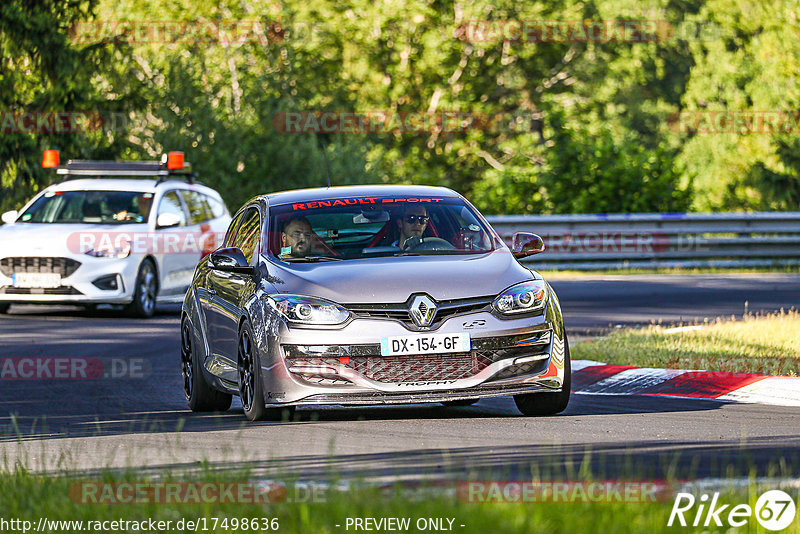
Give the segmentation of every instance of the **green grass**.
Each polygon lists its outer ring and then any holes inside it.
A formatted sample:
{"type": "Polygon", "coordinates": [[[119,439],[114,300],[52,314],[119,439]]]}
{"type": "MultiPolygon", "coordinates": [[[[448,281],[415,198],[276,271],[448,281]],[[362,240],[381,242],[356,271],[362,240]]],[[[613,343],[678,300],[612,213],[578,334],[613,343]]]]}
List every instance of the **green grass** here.
{"type": "Polygon", "coordinates": [[[578,344],[571,348],[572,358],[595,360],[613,364],[684,369],[703,369],[717,371],[741,372],[796,376],[800,375],[800,314],[796,311],[780,312],[773,314],[756,316],[747,314],[742,320],[718,320],[704,325],[698,330],[670,333],[668,328],[656,325],[643,328],[616,331],[604,338],[578,344]]]}
{"type": "Polygon", "coordinates": [[[715,274],[750,274],[773,273],[784,273],[795,274],[800,273],[800,265],[790,266],[779,266],[764,268],[746,268],[738,269],[705,267],[707,268],[654,268],[650,269],[634,268],[607,269],[586,271],[568,270],[537,270],[534,265],[527,265],[540,273],[546,279],[575,278],[612,275],[672,275],[715,274]]]}
{"type": "MultiPolygon", "coordinates": [[[[246,532],[250,530],[232,528],[234,518],[240,523],[243,518],[277,518],[280,532],[324,533],[355,531],[345,529],[347,518],[371,518],[408,517],[414,525],[419,518],[453,518],[453,531],[467,533],[609,532],[630,533],[676,531],[666,526],[674,499],[668,494],[656,502],[634,503],[606,502],[582,502],[472,503],[441,486],[434,491],[403,492],[397,488],[386,490],[375,488],[329,492],[317,502],[266,504],[123,504],[106,505],[85,504],[69,489],[80,480],[65,477],[49,478],[18,469],[12,472],[0,473],[0,493],[3,497],[2,518],[27,520],[36,525],[41,516],[53,520],[88,521],[139,520],[149,519],[176,522],[181,519],[195,521],[205,519],[206,532],[246,532]],[[227,528],[223,528],[222,518],[228,518],[227,528]],[[216,519],[217,529],[212,527],[216,519]]],[[[736,493],[728,491],[723,494],[723,502],[755,504],[756,491],[736,493]]],[[[141,478],[107,474],[96,479],[92,482],[146,481],[141,478]]],[[[800,532],[796,521],[786,532],[800,532]]],[[[413,527],[404,532],[420,532],[413,527]]],[[[166,532],[181,532],[174,527],[166,532]]],[[[212,480],[212,475],[201,480],[212,480]]],[[[62,528],[56,532],[70,531],[62,528]]]]}

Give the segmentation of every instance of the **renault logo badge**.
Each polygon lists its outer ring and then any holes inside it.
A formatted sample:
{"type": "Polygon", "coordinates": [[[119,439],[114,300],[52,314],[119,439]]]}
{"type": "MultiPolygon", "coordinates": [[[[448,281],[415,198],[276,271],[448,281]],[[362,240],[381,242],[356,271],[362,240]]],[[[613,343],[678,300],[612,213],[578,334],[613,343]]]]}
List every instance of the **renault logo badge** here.
{"type": "Polygon", "coordinates": [[[409,309],[412,318],[415,324],[419,327],[425,327],[430,326],[436,313],[437,307],[435,302],[428,295],[418,295],[413,297],[410,304],[409,309]]]}

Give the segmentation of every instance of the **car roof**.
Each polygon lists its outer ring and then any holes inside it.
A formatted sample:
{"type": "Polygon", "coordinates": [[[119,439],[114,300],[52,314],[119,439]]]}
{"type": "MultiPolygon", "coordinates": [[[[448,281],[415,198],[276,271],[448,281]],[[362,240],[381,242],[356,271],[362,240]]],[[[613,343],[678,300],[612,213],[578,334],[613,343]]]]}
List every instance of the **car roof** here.
{"type": "Polygon", "coordinates": [[[435,196],[452,198],[461,196],[454,191],[444,187],[411,185],[358,185],[356,186],[341,186],[326,188],[318,188],[284,191],[267,194],[260,197],[269,201],[270,204],[279,204],[305,202],[342,198],[365,197],[410,196],[416,197],[435,196]]]}
{"type": "Polygon", "coordinates": [[[135,178],[131,179],[117,178],[110,179],[98,178],[91,179],[74,179],[51,185],[47,189],[57,191],[107,191],[156,192],[160,190],[182,189],[187,190],[193,190],[205,193],[216,198],[220,197],[219,193],[201,184],[189,184],[179,178],[163,180],[135,178]]]}

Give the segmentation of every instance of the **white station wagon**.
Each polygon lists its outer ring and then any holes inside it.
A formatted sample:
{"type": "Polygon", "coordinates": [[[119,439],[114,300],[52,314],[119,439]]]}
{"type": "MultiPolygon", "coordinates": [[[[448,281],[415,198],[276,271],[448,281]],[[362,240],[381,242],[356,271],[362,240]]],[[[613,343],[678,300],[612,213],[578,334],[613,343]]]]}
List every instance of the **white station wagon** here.
{"type": "Polygon", "coordinates": [[[70,161],[60,166],[57,151],[46,151],[42,166],[55,169],[62,181],[43,190],[18,212],[12,211],[1,214],[4,225],[0,227],[0,313],[6,313],[13,303],[62,303],[88,305],[105,304],[125,305],[132,315],[148,318],[154,314],[156,303],[180,303],[189,287],[196,264],[204,256],[216,248],[231,219],[228,209],[217,192],[194,181],[190,165],[184,162],[183,153],[172,152],[155,162],[70,161]]]}

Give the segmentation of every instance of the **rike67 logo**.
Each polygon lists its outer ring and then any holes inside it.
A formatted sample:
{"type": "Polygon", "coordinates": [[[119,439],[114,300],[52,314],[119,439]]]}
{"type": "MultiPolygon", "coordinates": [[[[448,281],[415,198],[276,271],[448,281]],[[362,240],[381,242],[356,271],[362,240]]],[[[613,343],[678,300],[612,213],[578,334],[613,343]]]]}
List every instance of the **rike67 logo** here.
{"type": "Polygon", "coordinates": [[[729,504],[722,504],[719,499],[719,493],[715,492],[710,498],[708,494],[702,494],[697,500],[693,494],[681,492],[677,494],[667,525],[671,526],[675,525],[699,527],[721,526],[743,527],[755,516],[756,521],[765,529],[772,531],[779,531],[785,529],[793,522],[796,512],[795,500],[786,492],[779,490],[769,490],[758,497],[754,508],[747,504],[740,504],[733,506],[729,504]]]}

